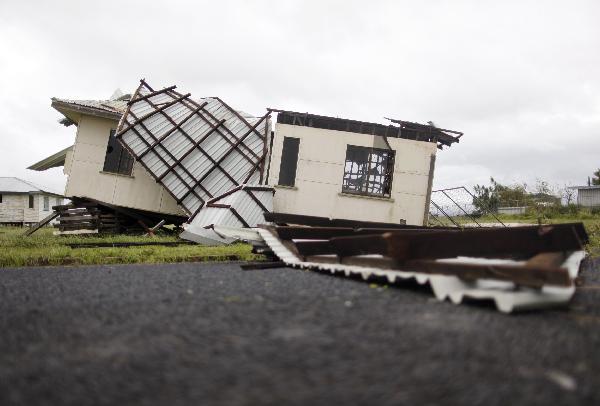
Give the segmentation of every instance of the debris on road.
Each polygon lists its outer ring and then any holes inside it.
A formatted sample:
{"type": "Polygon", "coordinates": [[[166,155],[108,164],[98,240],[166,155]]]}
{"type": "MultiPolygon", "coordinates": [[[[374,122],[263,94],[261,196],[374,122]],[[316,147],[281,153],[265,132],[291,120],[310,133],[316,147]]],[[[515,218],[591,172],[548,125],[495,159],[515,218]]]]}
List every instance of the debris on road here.
{"type": "Polygon", "coordinates": [[[429,284],[438,300],[448,299],[457,304],[467,300],[492,300],[500,311],[505,312],[566,305],[576,291],[574,282],[585,254],[583,245],[589,240],[582,223],[504,228],[457,229],[441,229],[422,227],[342,221],[307,217],[304,222],[302,217],[271,213],[266,216],[279,225],[262,225],[258,232],[274,256],[289,266],[347,276],[359,276],[366,280],[384,278],[391,283],[406,280],[413,280],[420,284],[429,284]],[[334,224],[338,226],[321,226],[317,224],[334,224]]]}

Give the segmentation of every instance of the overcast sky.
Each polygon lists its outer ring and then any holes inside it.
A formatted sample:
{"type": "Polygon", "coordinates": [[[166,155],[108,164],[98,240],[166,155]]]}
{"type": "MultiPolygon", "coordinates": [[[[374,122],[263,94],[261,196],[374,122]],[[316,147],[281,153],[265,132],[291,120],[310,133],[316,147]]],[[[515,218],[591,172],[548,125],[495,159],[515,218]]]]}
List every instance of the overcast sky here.
{"type": "Polygon", "coordinates": [[[74,143],[75,128],[58,125],[61,115],[50,107],[50,97],[106,99],[118,88],[131,93],[143,77],[156,89],[173,84],[197,97],[219,96],[237,108],[257,115],[272,107],[379,122],[384,116],[425,123],[430,120],[441,127],[465,132],[460,143],[438,153],[434,187],[485,184],[491,176],[505,183],[525,182],[532,185],[540,178],[556,185],[583,184],[600,163],[600,1],[274,1],[45,1],[1,0],[0,9],[0,176],[16,176],[62,191],[66,179],[61,168],[43,172],[26,171],[27,166],[74,143]]]}

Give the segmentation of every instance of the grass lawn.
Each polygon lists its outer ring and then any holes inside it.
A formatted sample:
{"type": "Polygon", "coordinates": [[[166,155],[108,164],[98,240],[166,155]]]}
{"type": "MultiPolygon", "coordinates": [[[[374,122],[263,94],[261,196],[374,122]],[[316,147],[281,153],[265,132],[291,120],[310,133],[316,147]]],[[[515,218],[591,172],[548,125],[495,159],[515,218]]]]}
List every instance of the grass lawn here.
{"type": "MultiPolygon", "coordinates": [[[[123,248],[71,248],[66,244],[79,243],[108,242],[146,242],[150,241],[171,242],[181,241],[174,235],[159,235],[155,237],[146,237],[131,235],[111,235],[55,236],[51,233],[55,230],[49,227],[39,230],[31,236],[25,238],[23,234],[28,228],[0,227],[0,267],[52,265],[107,264],[130,263],[148,263],[247,260],[261,260],[262,256],[251,253],[251,246],[247,244],[235,244],[227,246],[209,247],[197,245],[163,246],[146,246],[123,248]]],[[[540,220],[545,224],[583,221],[590,238],[587,249],[591,256],[600,256],[600,215],[585,214],[581,216],[557,216],[540,220]]],[[[538,224],[538,219],[532,216],[522,215],[510,216],[504,215],[499,217],[504,223],[521,223],[538,224]]],[[[473,223],[469,218],[454,217],[454,220],[460,224],[473,223]]],[[[492,223],[496,221],[493,217],[483,217],[476,220],[485,223],[492,223]]]]}
{"type": "Polygon", "coordinates": [[[115,235],[55,236],[51,233],[55,230],[48,227],[39,230],[29,237],[22,236],[28,228],[8,227],[0,227],[0,267],[51,265],[108,264],[127,263],[152,263],[239,260],[254,260],[262,257],[251,253],[251,246],[247,244],[235,244],[227,246],[209,247],[197,245],[163,246],[146,246],[123,248],[71,248],[66,244],[75,243],[114,242],[147,242],[151,241],[170,242],[181,241],[177,236],[161,235],[154,237],[146,237],[130,235],[115,235]]]}

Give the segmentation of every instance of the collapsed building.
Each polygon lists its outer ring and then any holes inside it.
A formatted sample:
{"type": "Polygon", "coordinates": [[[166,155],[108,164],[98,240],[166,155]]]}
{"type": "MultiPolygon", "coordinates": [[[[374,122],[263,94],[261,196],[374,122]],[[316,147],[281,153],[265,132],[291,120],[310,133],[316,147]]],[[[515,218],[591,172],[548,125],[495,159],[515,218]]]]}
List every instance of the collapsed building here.
{"type": "MultiPolygon", "coordinates": [[[[230,242],[225,228],[253,227],[264,220],[262,213],[270,211],[403,224],[426,225],[434,173],[436,151],[459,141],[463,133],[400,120],[391,120],[388,125],[269,108],[263,116],[256,117],[235,109],[217,97],[195,99],[172,86],[155,90],[143,79],[133,95],[117,95],[107,101],[52,99],[52,106],[64,116],[61,122],[66,125],[76,124],[77,131],[74,145],[33,165],[31,169],[42,170],[62,165],[68,177],[65,193],[82,209],[91,207],[107,216],[111,213],[120,217],[120,225],[132,217],[148,227],[162,220],[176,224],[186,224],[183,236],[204,243],[230,242]]],[[[102,216],[78,223],[69,222],[66,212],[63,229],[115,230],[113,217],[102,225],[102,216]]]]}
{"type": "Polygon", "coordinates": [[[492,301],[503,312],[564,305],[572,298],[588,235],[581,224],[467,230],[451,220],[456,227],[427,227],[437,150],[458,143],[463,133],[395,119],[386,125],[271,108],[258,117],[235,109],[216,96],[196,99],[172,86],[156,90],[143,80],[133,94],[101,101],[53,99],[52,106],[64,115],[63,124],[78,126],[74,145],[30,167],[39,170],[62,165],[69,178],[65,193],[74,203],[57,208],[61,233],[80,232],[130,231],[138,226],[150,233],[167,222],[184,227],[181,237],[204,244],[221,244],[239,240],[252,242],[255,252],[264,254],[273,261],[259,266],[287,266],[387,283],[410,281],[429,285],[437,299],[461,303],[466,300],[492,301]]]}
{"type": "Polygon", "coordinates": [[[74,126],[76,131],[74,144],[32,165],[28,169],[41,171],[56,167],[62,167],[67,179],[64,195],[71,197],[72,203],[64,207],[58,207],[59,215],[58,229],[60,233],[113,232],[133,231],[153,225],[163,220],[175,224],[181,224],[187,220],[184,212],[164,189],[155,183],[151,176],[133,158],[115,138],[115,133],[118,123],[127,107],[127,100],[131,97],[117,93],[109,100],[77,100],[53,98],[51,106],[63,115],[60,123],[67,126],[74,126]]]}

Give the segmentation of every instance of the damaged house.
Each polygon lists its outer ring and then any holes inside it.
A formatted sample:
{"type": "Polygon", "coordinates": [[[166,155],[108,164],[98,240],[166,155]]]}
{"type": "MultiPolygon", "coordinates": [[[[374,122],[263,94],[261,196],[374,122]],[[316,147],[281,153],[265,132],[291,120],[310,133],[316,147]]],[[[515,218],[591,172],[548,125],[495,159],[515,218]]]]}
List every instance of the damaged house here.
{"type": "Polygon", "coordinates": [[[109,100],[74,100],[53,98],[51,106],[63,115],[61,124],[76,127],[74,144],[32,165],[28,169],[40,171],[62,166],[64,173],[68,176],[64,194],[73,198],[73,204],[80,207],[74,209],[78,221],[68,221],[67,216],[62,216],[61,231],[85,230],[124,231],[123,227],[115,230],[115,220],[122,220],[122,226],[131,225],[132,222],[128,215],[133,214],[151,224],[166,219],[176,224],[181,224],[188,218],[174,200],[132,157],[115,138],[115,132],[121,117],[126,109],[129,97],[117,93],[109,100]],[[99,213],[105,216],[103,225],[99,213]],[[87,215],[81,214],[82,209],[87,215]]]}
{"type": "Polygon", "coordinates": [[[277,190],[274,200],[275,211],[285,213],[378,222],[417,225],[426,225],[433,179],[436,151],[459,140],[461,133],[436,128],[432,126],[396,120],[391,120],[395,124],[386,125],[279,110],[271,110],[277,117],[270,155],[272,161],[268,178],[277,190]]]}
{"type": "Polygon", "coordinates": [[[132,97],[122,96],[103,101],[52,99],[52,106],[64,116],[63,124],[76,124],[77,130],[74,145],[30,167],[39,170],[62,164],[68,177],[65,195],[87,205],[95,204],[103,210],[112,210],[124,216],[134,215],[148,227],[161,220],[178,224],[186,223],[184,236],[206,244],[228,241],[227,228],[253,227],[264,221],[263,213],[267,211],[412,225],[426,225],[437,149],[457,143],[462,133],[405,121],[391,120],[388,125],[273,109],[258,117],[236,110],[218,97],[197,98],[181,93],[173,86],[156,90],[142,80],[132,97]]]}
{"type": "Polygon", "coordinates": [[[390,283],[407,280],[429,285],[437,299],[460,303],[473,300],[491,301],[503,312],[564,305],[572,298],[588,235],[581,223],[507,228],[427,227],[436,152],[459,141],[463,133],[391,118],[386,125],[270,108],[260,118],[235,109],[218,97],[194,98],[172,86],[156,90],[143,80],[131,97],[117,97],[107,101],[80,101],[53,99],[52,106],[64,115],[64,124],[77,124],[76,144],[32,166],[39,170],[63,164],[69,177],[65,193],[74,204],[59,207],[59,232],[97,232],[131,230],[138,226],[150,232],[166,222],[183,226],[181,237],[204,244],[220,244],[242,239],[253,243],[255,251],[270,257],[275,267],[284,266],[390,283]]]}

